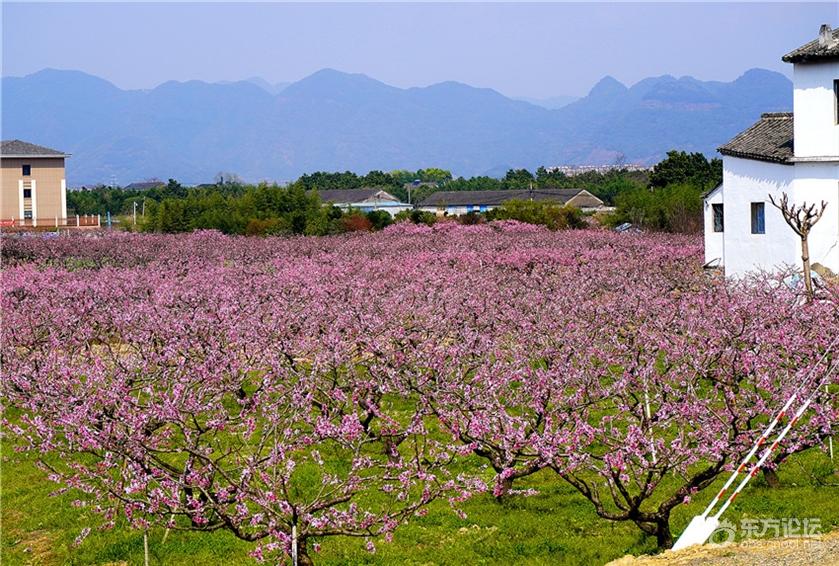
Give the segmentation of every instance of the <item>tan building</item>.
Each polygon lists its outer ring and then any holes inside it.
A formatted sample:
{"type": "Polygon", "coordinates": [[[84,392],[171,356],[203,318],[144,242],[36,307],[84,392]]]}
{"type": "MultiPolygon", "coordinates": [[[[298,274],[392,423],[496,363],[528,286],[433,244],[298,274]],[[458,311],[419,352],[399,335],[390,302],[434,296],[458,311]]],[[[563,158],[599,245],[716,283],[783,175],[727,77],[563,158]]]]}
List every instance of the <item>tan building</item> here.
{"type": "Polygon", "coordinates": [[[67,213],[66,196],[65,160],[69,155],[59,151],[18,140],[0,141],[0,162],[2,166],[2,176],[0,176],[0,220],[4,225],[45,226],[66,224],[67,213]]]}

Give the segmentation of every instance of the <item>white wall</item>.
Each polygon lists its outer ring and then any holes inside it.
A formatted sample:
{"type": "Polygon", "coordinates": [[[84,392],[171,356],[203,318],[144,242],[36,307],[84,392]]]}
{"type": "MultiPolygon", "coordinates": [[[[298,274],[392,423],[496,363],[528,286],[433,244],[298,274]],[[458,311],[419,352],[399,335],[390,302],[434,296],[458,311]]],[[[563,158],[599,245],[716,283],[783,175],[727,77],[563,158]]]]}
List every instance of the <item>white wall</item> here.
{"type": "Polygon", "coordinates": [[[433,213],[439,216],[460,216],[471,212],[480,213],[487,212],[495,208],[494,206],[484,206],[482,211],[478,205],[471,206],[471,208],[466,205],[448,206],[425,206],[419,207],[420,210],[433,213]]]}
{"type": "Polygon", "coordinates": [[[780,266],[801,264],[797,237],[785,223],[779,211],[772,206],[768,199],[770,193],[778,199],[783,191],[790,193],[795,170],[795,166],[725,156],[723,176],[724,194],[724,229],[723,236],[725,275],[740,275],[759,269],[771,270],[780,266]],[[765,234],[751,234],[751,202],[765,202],[765,234]]]}
{"type": "MultiPolygon", "coordinates": [[[[706,263],[714,261],[716,266],[720,266],[724,265],[724,232],[714,232],[714,228],[712,204],[723,204],[723,187],[719,186],[706,196],[704,203],[704,238],[705,260],[706,263]]],[[[723,215],[723,225],[724,231],[728,228],[726,216],[727,212],[724,204],[723,215]]]]}
{"type": "Polygon", "coordinates": [[[802,63],[794,65],[794,150],[796,157],[812,157],[839,156],[839,127],[836,123],[836,101],[832,82],[839,78],[839,61],[834,62],[802,63]]]}
{"type": "MultiPolygon", "coordinates": [[[[839,162],[833,163],[796,163],[794,167],[795,171],[795,179],[793,183],[793,191],[790,197],[798,204],[827,202],[827,207],[821,219],[814,227],[808,239],[812,263],[820,263],[839,274],[839,162]]],[[[800,243],[795,249],[800,256],[800,243]]]]}
{"type": "Polygon", "coordinates": [[[412,210],[412,206],[405,203],[395,203],[383,201],[376,203],[362,201],[357,203],[329,203],[333,206],[335,206],[345,211],[353,210],[365,213],[371,211],[384,211],[388,213],[393,217],[399,213],[406,210],[412,210]]]}

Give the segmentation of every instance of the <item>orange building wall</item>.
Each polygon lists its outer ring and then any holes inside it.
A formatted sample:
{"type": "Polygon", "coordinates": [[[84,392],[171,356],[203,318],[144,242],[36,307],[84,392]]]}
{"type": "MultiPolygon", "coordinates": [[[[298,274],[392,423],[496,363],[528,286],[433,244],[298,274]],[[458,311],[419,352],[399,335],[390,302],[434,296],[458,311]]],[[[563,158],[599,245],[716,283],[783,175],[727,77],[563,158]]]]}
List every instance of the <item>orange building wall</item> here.
{"type": "Polygon", "coordinates": [[[21,180],[35,181],[35,208],[32,214],[39,220],[47,221],[66,217],[66,202],[62,204],[62,184],[65,180],[64,158],[2,158],[0,170],[0,220],[20,219],[20,195],[19,184],[21,180]],[[30,164],[32,173],[27,178],[22,175],[22,164],[30,164]]]}

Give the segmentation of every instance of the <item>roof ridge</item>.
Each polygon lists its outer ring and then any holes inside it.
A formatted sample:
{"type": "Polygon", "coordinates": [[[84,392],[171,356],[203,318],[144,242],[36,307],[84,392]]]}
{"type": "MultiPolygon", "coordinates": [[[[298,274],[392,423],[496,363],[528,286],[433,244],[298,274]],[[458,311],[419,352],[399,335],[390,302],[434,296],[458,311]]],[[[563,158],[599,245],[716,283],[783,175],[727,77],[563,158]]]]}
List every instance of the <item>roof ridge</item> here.
{"type": "Polygon", "coordinates": [[[828,24],[823,24],[819,32],[819,36],[815,39],[789,52],[782,56],[782,61],[790,63],[802,63],[817,62],[823,60],[834,60],[839,59],[839,28],[832,29],[828,24]]]}
{"type": "Polygon", "coordinates": [[[6,157],[24,156],[29,157],[69,157],[65,152],[17,139],[5,140],[0,141],[0,154],[6,157]]]}
{"type": "Polygon", "coordinates": [[[794,132],[793,128],[794,120],[791,113],[765,113],[752,125],[718,148],[719,152],[724,155],[787,164],[791,164],[791,160],[794,155],[794,132]]]}
{"type": "Polygon", "coordinates": [[[793,112],[766,112],[761,114],[761,119],[793,119],[793,112]]]}

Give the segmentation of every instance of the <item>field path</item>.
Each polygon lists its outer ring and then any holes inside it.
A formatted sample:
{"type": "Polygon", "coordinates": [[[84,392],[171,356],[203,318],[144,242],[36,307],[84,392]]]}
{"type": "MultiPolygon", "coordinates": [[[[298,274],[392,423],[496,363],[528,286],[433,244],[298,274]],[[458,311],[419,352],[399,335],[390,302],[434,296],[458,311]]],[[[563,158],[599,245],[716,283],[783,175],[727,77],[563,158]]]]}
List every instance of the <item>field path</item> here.
{"type": "Polygon", "coordinates": [[[676,552],[668,551],[656,556],[624,557],[610,562],[606,566],[695,566],[712,564],[722,566],[798,566],[802,565],[839,566],[839,529],[826,534],[805,539],[787,538],[751,540],[739,543],[709,544],[703,546],[687,548],[676,552]]]}

